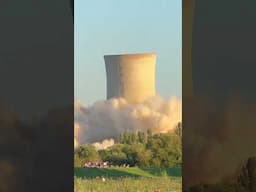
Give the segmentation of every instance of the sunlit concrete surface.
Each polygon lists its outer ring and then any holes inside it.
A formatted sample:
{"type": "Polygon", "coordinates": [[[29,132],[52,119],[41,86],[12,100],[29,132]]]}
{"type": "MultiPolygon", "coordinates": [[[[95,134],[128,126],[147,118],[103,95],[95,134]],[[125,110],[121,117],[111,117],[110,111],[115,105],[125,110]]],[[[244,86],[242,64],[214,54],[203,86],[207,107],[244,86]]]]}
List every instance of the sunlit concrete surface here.
{"type": "Polygon", "coordinates": [[[133,103],[137,103],[141,102],[150,97],[155,96],[155,67],[157,55],[155,54],[148,53],[150,54],[136,54],[114,55],[108,55],[104,56],[107,78],[107,99],[121,97],[125,98],[128,102],[133,103]]]}

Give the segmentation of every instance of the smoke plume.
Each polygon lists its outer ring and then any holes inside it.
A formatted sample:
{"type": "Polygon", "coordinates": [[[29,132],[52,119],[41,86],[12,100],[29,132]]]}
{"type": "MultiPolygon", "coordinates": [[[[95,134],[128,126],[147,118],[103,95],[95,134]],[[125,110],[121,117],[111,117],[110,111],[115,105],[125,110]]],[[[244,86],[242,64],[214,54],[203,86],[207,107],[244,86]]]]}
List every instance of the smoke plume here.
{"type": "Polygon", "coordinates": [[[101,142],[99,142],[93,143],[93,146],[97,149],[95,150],[100,150],[105,149],[112,146],[113,144],[114,146],[114,139],[106,139],[101,142]]]}
{"type": "Polygon", "coordinates": [[[156,96],[138,104],[130,104],[123,98],[115,98],[113,99],[95,102],[92,106],[83,106],[78,100],[75,104],[75,123],[74,127],[75,137],[75,147],[85,143],[89,143],[100,142],[105,139],[115,139],[122,133],[126,131],[144,131],[151,128],[153,133],[163,133],[172,132],[176,126],[181,120],[181,100],[175,97],[173,97],[168,100],[164,99],[160,96],[156,96]]]}

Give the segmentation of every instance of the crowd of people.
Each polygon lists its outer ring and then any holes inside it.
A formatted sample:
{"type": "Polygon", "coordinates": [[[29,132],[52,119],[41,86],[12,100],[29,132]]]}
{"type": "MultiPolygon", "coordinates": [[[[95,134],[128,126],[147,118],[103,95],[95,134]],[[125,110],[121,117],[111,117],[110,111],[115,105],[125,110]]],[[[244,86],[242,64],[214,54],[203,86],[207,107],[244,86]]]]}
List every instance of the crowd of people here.
{"type": "Polygon", "coordinates": [[[85,162],[83,167],[86,168],[108,168],[110,165],[108,161],[104,162],[85,162]]]}
{"type": "MultiPolygon", "coordinates": [[[[109,162],[108,161],[104,162],[92,162],[88,161],[90,162],[85,162],[83,166],[85,168],[108,168],[113,165],[109,162]]],[[[130,167],[129,164],[121,164],[123,165],[118,165],[118,167],[130,167]]]]}

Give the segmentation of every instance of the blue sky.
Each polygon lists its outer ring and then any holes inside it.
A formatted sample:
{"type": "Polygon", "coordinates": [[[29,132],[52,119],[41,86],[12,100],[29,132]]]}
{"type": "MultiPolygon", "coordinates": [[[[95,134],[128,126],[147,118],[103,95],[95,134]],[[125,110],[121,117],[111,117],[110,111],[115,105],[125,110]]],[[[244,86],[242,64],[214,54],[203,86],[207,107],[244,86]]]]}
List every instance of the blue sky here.
{"type": "Polygon", "coordinates": [[[74,47],[75,65],[75,99],[79,99],[83,104],[92,104],[96,101],[106,99],[106,79],[104,59],[103,56],[109,54],[140,53],[153,52],[157,54],[156,73],[156,90],[158,94],[166,98],[173,96],[181,97],[182,83],[182,14],[182,0],[75,0],[75,43],[74,47]]]}

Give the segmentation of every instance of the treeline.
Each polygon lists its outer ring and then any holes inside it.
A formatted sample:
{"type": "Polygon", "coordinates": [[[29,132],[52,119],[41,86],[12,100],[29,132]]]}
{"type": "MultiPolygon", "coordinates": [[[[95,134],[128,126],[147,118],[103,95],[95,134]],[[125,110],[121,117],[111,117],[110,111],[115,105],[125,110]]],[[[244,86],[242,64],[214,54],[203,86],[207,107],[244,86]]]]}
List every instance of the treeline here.
{"type": "Polygon", "coordinates": [[[175,133],[157,134],[153,135],[151,129],[146,132],[126,132],[120,135],[118,139],[115,144],[107,149],[97,151],[95,147],[91,145],[84,145],[75,150],[75,167],[83,166],[84,162],[90,161],[92,162],[109,161],[113,165],[121,165],[125,164],[130,166],[149,167],[176,167],[181,166],[182,158],[181,140],[182,134],[181,127],[181,123],[176,127],[175,133]]]}

